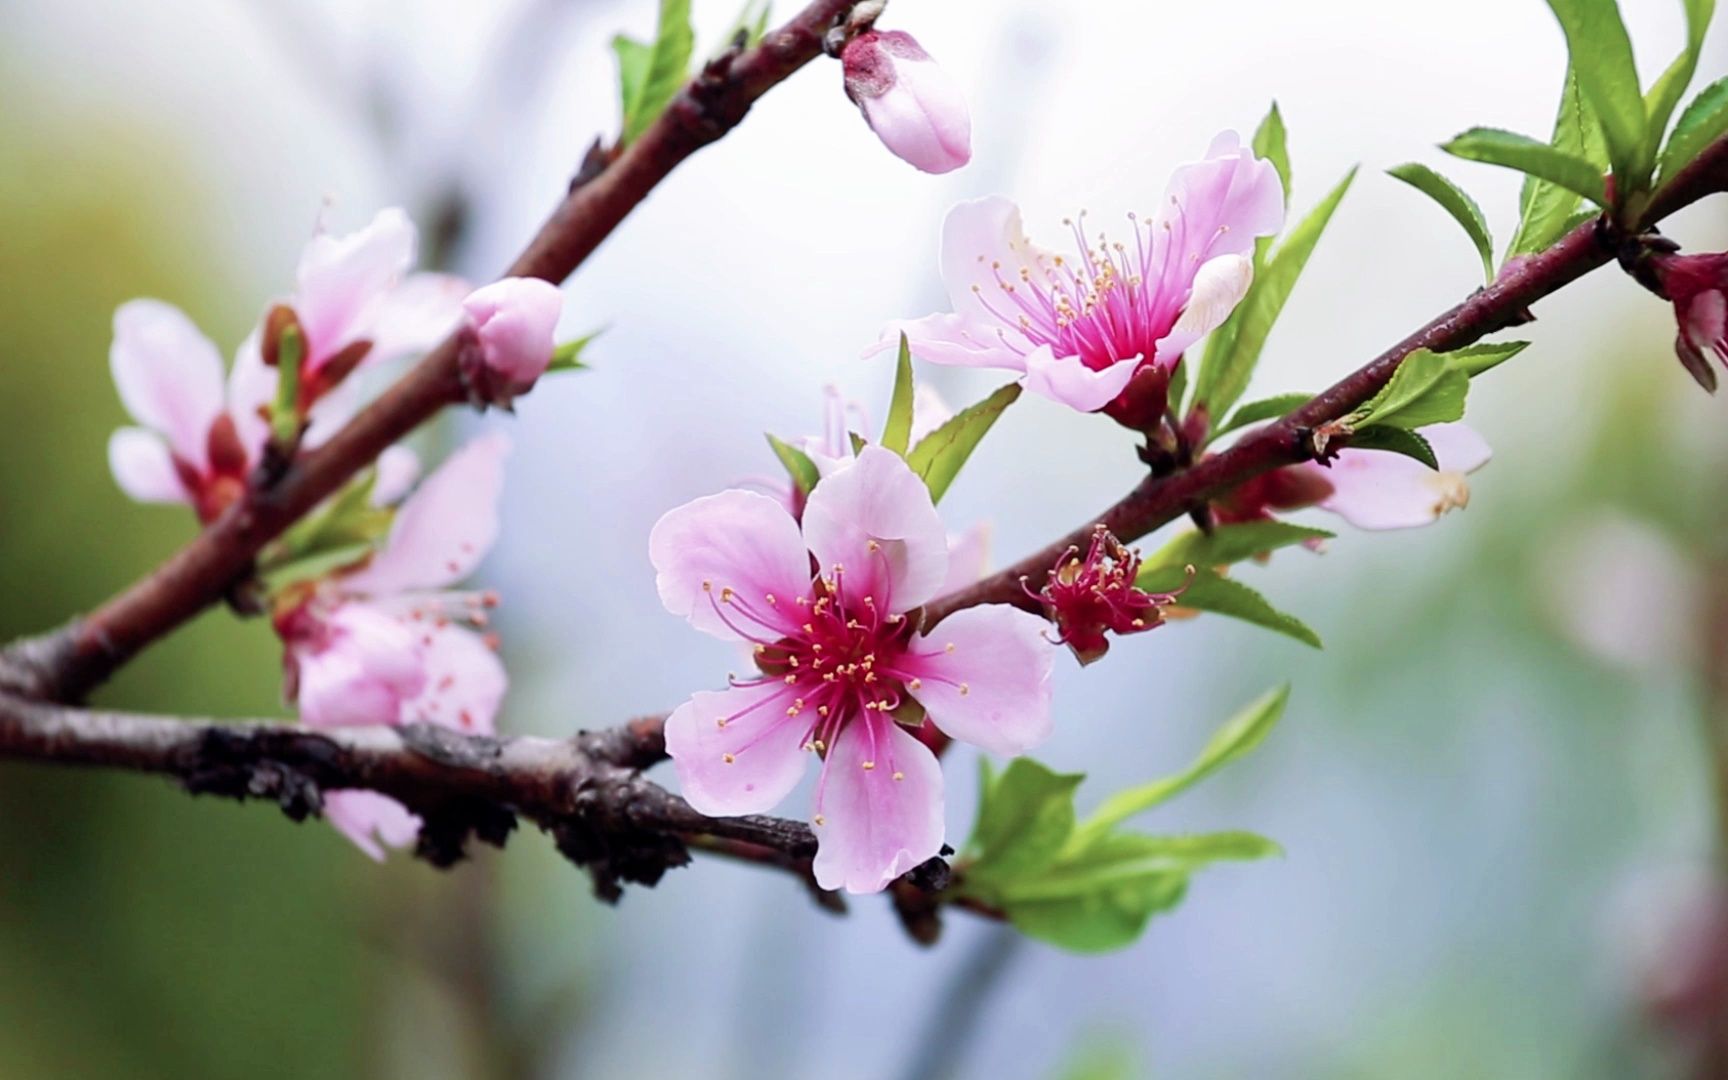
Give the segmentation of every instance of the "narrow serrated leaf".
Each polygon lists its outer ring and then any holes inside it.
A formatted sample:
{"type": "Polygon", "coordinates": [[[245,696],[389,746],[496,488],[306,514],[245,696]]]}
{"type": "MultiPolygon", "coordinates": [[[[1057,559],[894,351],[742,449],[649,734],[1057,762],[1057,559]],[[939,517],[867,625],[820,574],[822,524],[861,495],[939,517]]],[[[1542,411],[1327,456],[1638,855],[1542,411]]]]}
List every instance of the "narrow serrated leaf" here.
{"type": "Polygon", "coordinates": [[[1085,774],[1058,774],[1030,758],[1015,758],[989,787],[967,846],[968,878],[981,889],[1034,874],[1052,862],[1068,841],[1075,823],[1074,796],[1085,774]]]}
{"type": "Polygon", "coordinates": [[[1442,354],[1451,366],[1472,379],[1494,368],[1522,352],[1531,344],[1527,340],[1477,344],[1442,354]]]}
{"type": "Polygon", "coordinates": [[[1392,425],[1407,430],[1460,419],[1463,415],[1469,387],[1469,376],[1462,370],[1453,366],[1445,356],[1426,349],[1417,349],[1406,357],[1385,387],[1351,416],[1351,425],[1359,430],[1374,424],[1392,425]]]}
{"type": "Polygon", "coordinates": [[[618,53],[622,75],[628,66],[638,72],[634,91],[625,100],[622,143],[634,142],[658,118],[688,79],[690,62],[696,44],[690,20],[690,0],[660,0],[656,36],[653,44],[646,47],[621,36],[614,39],[614,50],[618,53]],[[626,54],[639,50],[645,51],[647,57],[633,56],[627,62],[626,54]]]}
{"type": "Polygon", "coordinates": [[[895,377],[887,418],[879,444],[904,458],[907,452],[912,427],[915,392],[913,370],[908,338],[901,333],[895,377]]]}
{"type": "Polygon", "coordinates": [[[1600,169],[1586,160],[1520,134],[1493,128],[1471,128],[1442,146],[1445,151],[1464,159],[1511,168],[1553,183],[1589,199],[1599,206],[1606,206],[1605,182],[1600,169]]]}
{"type": "Polygon", "coordinates": [[[783,441],[772,434],[764,434],[773,452],[785,468],[799,493],[807,496],[815,487],[820,479],[820,471],[811,458],[803,451],[783,441]]]}
{"type": "Polygon", "coordinates": [[[906,459],[913,472],[924,480],[934,502],[939,501],[979,443],[1005,410],[1018,399],[1022,391],[1019,384],[1011,383],[1000,388],[981,401],[961,411],[926,436],[911,450],[906,459]]]}
{"type": "Polygon", "coordinates": [[[1155,593],[1183,590],[1176,602],[1177,607],[1226,615],[1291,637],[1315,648],[1323,648],[1322,640],[1312,629],[1295,617],[1277,609],[1258,591],[1209,568],[1196,566],[1192,580],[1186,580],[1185,568],[1163,567],[1141,572],[1135,584],[1144,591],[1155,593]]]}
{"type": "Polygon", "coordinates": [[[1647,137],[1649,120],[1630,41],[1615,0],[1547,0],[1565,32],[1571,64],[1578,76],[1579,84],[1600,118],[1617,182],[1618,197],[1622,199],[1643,188],[1648,179],[1650,159],[1647,137]]]}
{"type": "Polygon", "coordinates": [[[1415,459],[1432,469],[1439,470],[1439,465],[1435,453],[1427,440],[1417,432],[1387,425],[1373,425],[1356,431],[1350,436],[1348,446],[1349,450],[1376,450],[1398,453],[1415,459]]]}
{"type": "Polygon", "coordinates": [[[1661,183],[1665,185],[1715,141],[1728,133],[1728,77],[1706,87],[1684,110],[1662,155],[1661,183]]]}
{"type": "Polygon", "coordinates": [[[1248,425],[1281,417],[1309,402],[1313,395],[1297,392],[1276,395],[1242,405],[1210,435],[1213,439],[1248,425]]]}
{"type": "Polygon", "coordinates": [[[1180,772],[1115,794],[1075,829],[1067,847],[1072,852],[1084,850],[1123,821],[1157,806],[1258,746],[1281,717],[1287,703],[1290,689],[1287,683],[1268,692],[1241,709],[1216,730],[1193,762],[1180,772]]]}
{"type": "Polygon", "coordinates": [[[1434,200],[1461,225],[1477,250],[1482,262],[1486,280],[1492,282],[1494,275],[1493,244],[1488,226],[1476,201],[1453,182],[1429,167],[1419,163],[1408,163],[1388,170],[1389,175],[1411,185],[1434,200]]]}
{"type": "MultiPolygon", "coordinates": [[[[1578,214],[1581,196],[1571,189],[1527,173],[1521,193],[1519,227],[1508,246],[1506,259],[1546,249],[1569,231],[1572,219],[1578,214]]],[[[1559,152],[1588,161],[1599,175],[1609,168],[1606,146],[1594,111],[1580,89],[1575,73],[1568,68],[1557,113],[1551,145],[1559,152]]]]}
{"type": "Polygon", "coordinates": [[[1194,402],[1213,416],[1225,414],[1246,389],[1268,336],[1336,209],[1358,173],[1353,167],[1322,201],[1280,241],[1227,326],[1234,324],[1227,350],[1207,350],[1204,366],[1196,379],[1194,402]]]}
{"type": "Polygon", "coordinates": [[[1279,175],[1286,205],[1291,191],[1291,168],[1288,154],[1287,130],[1278,105],[1275,100],[1254,134],[1251,145],[1255,156],[1272,164],[1279,175]]]}
{"type": "Polygon", "coordinates": [[[1217,526],[1209,533],[1196,530],[1179,535],[1142,562],[1142,570],[1147,572],[1168,568],[1213,567],[1231,564],[1288,546],[1333,538],[1334,534],[1328,531],[1279,521],[1253,521],[1217,526]]]}
{"type": "Polygon", "coordinates": [[[1646,156],[1651,160],[1655,159],[1667,128],[1667,124],[1695,73],[1704,38],[1715,9],[1715,0],[1682,0],[1687,22],[1687,39],[1680,53],[1654,84],[1645,98],[1647,117],[1647,137],[1646,156]]]}

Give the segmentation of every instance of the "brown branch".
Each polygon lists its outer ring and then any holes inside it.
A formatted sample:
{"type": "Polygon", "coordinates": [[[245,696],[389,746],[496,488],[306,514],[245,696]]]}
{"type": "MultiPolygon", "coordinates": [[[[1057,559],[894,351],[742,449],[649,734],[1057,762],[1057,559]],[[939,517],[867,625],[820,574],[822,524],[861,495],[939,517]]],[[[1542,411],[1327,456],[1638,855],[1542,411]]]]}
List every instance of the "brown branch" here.
{"type": "MultiPolygon", "coordinates": [[[[1420,348],[1443,352],[1466,347],[1495,332],[1529,321],[1531,305],[1614,259],[1621,240],[1604,224],[1589,222],[1579,226],[1548,249],[1507,268],[1495,280],[1283,418],[1248,433],[1229,448],[1178,472],[1147,477],[1122,500],[1041,550],[964,589],[937,599],[925,609],[925,623],[932,624],[959,610],[985,603],[1006,603],[1037,611],[1038,603],[1021,588],[1022,579],[1038,583],[1072,546],[1084,551],[1097,524],[1102,523],[1122,541],[1132,541],[1192,511],[1257,475],[1310,458],[1310,435],[1314,428],[1349,414],[1386,385],[1406,357],[1420,348]]],[[[1707,195],[1728,190],[1728,138],[1720,139],[1657,196],[1645,218],[1646,227],[1707,195]]]]}
{"type": "MultiPolygon", "coordinates": [[[[78,701],[136,653],[220,599],[248,575],[261,548],[338,489],[384,450],[447,406],[464,399],[454,334],[322,446],[299,457],[275,483],[260,485],[158,569],[87,616],[45,636],[19,643],[0,655],[0,687],[43,700],[78,701]]],[[[735,127],[759,97],[822,52],[824,36],[855,6],[856,0],[814,0],[788,23],[768,33],[754,49],[727,52],[709,63],[640,138],[608,157],[597,172],[588,167],[506,274],[560,282],[571,274],[679,163],[735,127]]]]}

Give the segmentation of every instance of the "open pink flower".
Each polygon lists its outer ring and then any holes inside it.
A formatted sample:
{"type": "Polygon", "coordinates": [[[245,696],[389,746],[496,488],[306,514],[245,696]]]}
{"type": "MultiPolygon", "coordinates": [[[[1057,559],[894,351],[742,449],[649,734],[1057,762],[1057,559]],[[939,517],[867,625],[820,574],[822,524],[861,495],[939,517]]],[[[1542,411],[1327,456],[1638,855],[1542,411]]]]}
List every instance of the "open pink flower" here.
{"type": "Polygon", "coordinates": [[[1057,256],[1033,245],[1024,234],[1019,209],[1004,197],[990,197],[960,204],[949,213],[942,232],[941,269],[954,311],[890,325],[875,350],[888,349],[904,331],[918,357],[937,363],[1009,369],[1021,373],[1027,388],[1084,412],[1106,409],[1119,421],[1141,428],[1161,414],[1169,377],[1186,349],[1226,319],[1251,284],[1255,238],[1275,234],[1284,220],[1282,188],[1276,170],[1226,132],[1214,140],[1205,160],[1178,167],[1158,208],[1148,220],[1131,215],[1132,241],[1126,245],[1086,236],[1084,217],[1072,224],[1078,257],[1057,256]],[[1130,381],[1141,371],[1151,372],[1128,394],[1130,381]]]}
{"type": "Polygon", "coordinates": [[[970,160],[970,119],[966,102],[956,83],[937,65],[912,36],[902,31],[867,31],[851,39],[841,53],[846,94],[861,109],[870,127],[893,154],[922,171],[939,175],[959,168],[970,160]]]}
{"type": "MultiPolygon", "coordinates": [[[[295,292],[282,303],[293,311],[305,338],[300,403],[305,410],[331,391],[355,369],[429,349],[456,326],[468,285],[454,276],[432,273],[409,273],[416,259],[417,232],[404,210],[387,207],[361,230],[340,236],[319,233],[305,247],[298,266],[295,292]]],[[[242,350],[257,353],[261,349],[255,333],[242,350]]]]}
{"type": "Polygon", "coordinates": [[[225,386],[223,366],[216,348],[179,309],[160,301],[143,299],[127,302],[116,311],[110,357],[112,374],[125,408],[141,426],[120,428],[111,437],[108,450],[111,469],[121,489],[138,501],[190,504],[203,522],[211,521],[241,495],[263,445],[256,409],[268,400],[238,367],[225,386]]]}
{"type": "Polygon", "coordinates": [[[667,719],[667,743],[687,799],[704,814],[737,815],[767,811],[788,795],[804,773],[807,752],[822,761],[812,820],[820,844],[813,868],[820,886],[870,893],[939,852],[944,833],[941,771],[934,755],[905,727],[927,717],[946,734],[996,753],[1018,755],[1050,732],[1050,675],[1054,656],[1041,619],[1003,604],[968,608],[921,634],[907,616],[941,589],[948,569],[947,538],[922,481],[891,451],[869,446],[848,466],[831,473],[811,493],[800,524],[774,499],[737,489],[695,500],[664,515],[651,533],[650,552],[664,606],[707,633],[752,645],[760,674],[717,692],[699,692],[667,719]]]}
{"type": "Polygon", "coordinates": [[[1430,525],[1449,510],[1466,507],[1470,498],[1467,476],[1488,463],[1493,453],[1484,438],[1463,423],[1445,423],[1419,429],[1433,449],[1440,468],[1435,471],[1419,461],[1391,451],[1345,449],[1328,465],[1308,462],[1275,470],[1245,483],[1213,507],[1219,522],[1271,519],[1273,512],[1316,506],[1340,516],[1356,527],[1367,530],[1392,530],[1430,525]]]}
{"type": "MultiPolygon", "coordinates": [[[[469,733],[490,734],[509,680],[491,640],[482,634],[496,598],[488,593],[450,591],[450,587],[467,576],[495,541],[498,528],[497,503],[508,444],[502,436],[487,436],[467,444],[421,484],[400,507],[385,545],[368,563],[323,580],[297,593],[276,615],[275,626],[285,645],[286,693],[308,725],[318,727],[426,722],[469,733]]],[[[377,798],[353,800],[352,811],[331,819],[369,853],[376,846],[368,837],[397,835],[378,814],[358,812],[383,806],[377,798]]]]}
{"type": "Polygon", "coordinates": [[[563,297],[557,286],[536,278],[507,278],[472,292],[462,303],[463,314],[473,335],[473,348],[464,352],[464,373],[473,391],[484,401],[507,406],[512,398],[528,391],[548,367],[555,351],[554,333],[562,311],[563,297]]]}

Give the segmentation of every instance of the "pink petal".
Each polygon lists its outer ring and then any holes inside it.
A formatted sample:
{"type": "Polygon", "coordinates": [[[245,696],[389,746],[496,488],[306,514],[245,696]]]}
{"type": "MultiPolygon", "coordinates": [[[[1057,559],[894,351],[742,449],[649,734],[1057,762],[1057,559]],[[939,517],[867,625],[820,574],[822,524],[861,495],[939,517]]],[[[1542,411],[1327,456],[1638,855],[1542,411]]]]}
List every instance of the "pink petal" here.
{"type": "Polygon", "coordinates": [[[370,504],[375,507],[389,507],[401,502],[412,489],[420,474],[420,462],[417,454],[405,445],[398,444],[387,448],[376,461],[376,476],[370,497],[370,504]]]}
{"type": "Polygon", "coordinates": [[[1311,462],[1298,467],[1330,484],[1333,492],[1318,505],[1341,516],[1359,529],[1384,530],[1419,527],[1432,523],[1447,511],[1467,504],[1470,491],[1464,475],[1486,463],[1492,452],[1478,434],[1462,424],[1444,424],[1422,429],[1420,433],[1429,438],[1443,467],[1437,472],[1409,457],[1387,451],[1344,450],[1328,468],[1311,462]]]}
{"type": "Polygon", "coordinates": [[[475,438],[445,461],[403,504],[395,518],[386,545],[367,566],[343,579],[342,588],[354,594],[387,595],[404,591],[441,588],[467,577],[496,540],[499,527],[498,506],[503,480],[503,461],[509,450],[509,440],[500,434],[475,438]]]}
{"type": "Polygon", "coordinates": [[[675,765],[684,798],[700,813],[729,816],[767,812],[788,795],[804,773],[809,752],[804,748],[808,722],[787,715],[794,692],[776,679],[762,684],[716,692],[700,691],[668,717],[665,728],[667,750],[675,765]]]}
{"type": "MultiPolygon", "coordinates": [[[[919,60],[903,54],[892,58],[892,84],[876,95],[857,98],[869,125],[893,154],[922,171],[938,175],[958,169],[970,160],[970,119],[966,101],[956,82],[918,49],[919,60]]],[[[862,37],[847,47],[847,59],[864,44],[862,37]]],[[[904,32],[893,31],[880,35],[880,39],[904,32]]]]}
{"type": "Polygon", "coordinates": [[[183,484],[162,438],[153,431],[132,427],[119,429],[112,434],[108,446],[109,465],[118,485],[128,496],[137,501],[151,503],[192,503],[192,497],[183,484]]]}
{"type": "Polygon", "coordinates": [[[1137,356],[1120,360],[1100,371],[1091,370],[1076,356],[1055,357],[1048,345],[1042,345],[1025,357],[1027,375],[1023,383],[1028,390],[1082,412],[1091,412],[1102,408],[1119,395],[1140,367],[1141,358],[1137,356]]]}
{"type": "Polygon", "coordinates": [[[384,294],[370,314],[361,334],[373,341],[373,346],[363,361],[363,366],[385,363],[399,357],[424,353],[442,341],[459,323],[463,300],[469,293],[470,285],[462,279],[451,275],[432,273],[412,274],[384,294]]]}
{"type": "Polygon", "coordinates": [[[293,305],[308,342],[308,358],[314,368],[354,340],[365,337],[386,295],[400,283],[415,259],[416,231],[404,210],[387,207],[362,229],[339,237],[322,234],[313,238],[304,250],[297,273],[298,285],[293,305]]]}
{"type": "Polygon", "coordinates": [[[938,595],[943,595],[960,590],[978,581],[987,574],[990,560],[990,544],[991,530],[988,522],[980,522],[961,534],[951,534],[948,538],[949,559],[947,575],[938,595]]]}
{"type": "Polygon", "coordinates": [[[947,536],[924,483],[895,452],[869,445],[858,456],[853,464],[824,479],[809,496],[802,521],[804,541],[825,575],[833,575],[835,566],[843,567],[843,586],[850,606],[867,594],[874,597],[882,613],[909,611],[933,597],[947,574],[947,536]]]}
{"type": "Polygon", "coordinates": [[[1492,458],[1492,450],[1486,439],[1472,428],[1461,422],[1431,425],[1417,432],[1428,441],[1442,470],[1472,473],[1486,465],[1492,458]]]}
{"type": "Polygon", "coordinates": [[[508,676],[501,659],[479,634],[452,622],[443,626],[409,627],[420,633],[425,676],[423,692],[402,704],[402,722],[427,722],[470,734],[494,734],[499,710],[508,687],[508,676]]]}
{"type": "Polygon", "coordinates": [[[259,331],[254,329],[237,350],[228,378],[227,390],[228,410],[239,438],[252,460],[257,460],[270,437],[270,426],[261,411],[273,405],[277,390],[278,376],[276,370],[264,364],[259,347],[259,331]]]}
{"type": "Polygon", "coordinates": [[[1189,272],[1206,261],[1227,254],[1245,255],[1253,252],[1258,237],[1275,235],[1282,227],[1284,216],[1283,186],[1272,163],[1254,157],[1251,148],[1241,146],[1236,133],[1227,130],[1216,137],[1203,160],[1178,167],[1173,173],[1155,221],[1155,234],[1163,231],[1163,223],[1167,222],[1181,262],[1189,265],[1189,272]]]}
{"type": "Polygon", "coordinates": [[[1187,301],[1181,315],[1169,333],[1157,343],[1156,363],[1171,364],[1198,340],[1225,321],[1248,292],[1253,280],[1253,262],[1246,255],[1226,254],[1211,259],[1200,266],[1191,284],[1187,301]]]}
{"type": "Polygon", "coordinates": [[[381,863],[385,858],[385,847],[402,848],[415,843],[422,823],[421,819],[396,800],[370,790],[356,789],[340,789],[325,792],[323,814],[326,820],[371,858],[381,863]]]}
{"type": "Polygon", "coordinates": [[[881,890],[893,880],[940,852],[944,835],[943,786],[941,770],[933,753],[900,725],[883,716],[868,713],[846,724],[828,754],[812,820],[819,844],[812,868],[820,887],[864,894],[881,890]]]}
{"type": "Polygon", "coordinates": [[[731,490],[692,501],[663,514],[650,533],[649,550],[659,595],[667,610],[690,621],[695,628],[729,641],[741,638],[776,640],[796,628],[787,610],[811,591],[809,555],[795,523],[786,508],[767,496],[740,490],[731,490]],[[721,614],[721,598],[731,589],[736,601],[721,614]]]}
{"type": "Polygon", "coordinates": [[[110,352],[111,370],[122,402],[137,422],[162,434],[176,455],[202,473],[208,468],[207,442],[210,427],[223,407],[223,372],[221,359],[215,347],[177,307],[155,300],[132,300],[118,308],[113,319],[114,337],[110,352]]]}
{"type": "Polygon", "coordinates": [[[413,633],[394,617],[368,604],[347,601],[319,620],[308,640],[289,644],[298,673],[296,702],[302,721],[312,727],[391,724],[400,723],[403,703],[418,696],[425,687],[424,649],[413,633]]]}
{"type": "Polygon", "coordinates": [[[535,278],[507,278],[472,292],[461,304],[478,337],[485,366],[498,375],[519,394],[528,388],[546,371],[555,348],[554,333],[563,309],[563,295],[555,285],[535,278]]]}
{"type": "Polygon", "coordinates": [[[994,368],[1022,372],[1026,370],[1025,354],[1033,348],[1017,328],[1004,327],[993,319],[974,313],[940,313],[913,320],[899,320],[889,324],[876,344],[865,351],[866,358],[895,350],[901,333],[906,335],[912,354],[921,361],[954,366],[994,368]]]}
{"type": "Polygon", "coordinates": [[[1056,649],[1045,636],[1047,621],[1006,605],[994,604],[965,609],[948,618],[925,635],[914,638],[900,669],[919,684],[907,683],[908,691],[924,706],[934,724],[949,736],[1004,756],[1019,755],[1043,741],[1052,729],[1050,681],[1056,649]]]}
{"type": "Polygon", "coordinates": [[[1011,320],[1007,323],[994,312],[1017,310],[1003,305],[1003,284],[1018,284],[1023,269],[1041,284],[1050,280],[1039,259],[1045,253],[1027,240],[1020,210],[1012,201],[997,195],[958,203],[945,218],[942,232],[940,259],[941,272],[954,312],[976,316],[992,327],[1014,328],[1011,320]]]}
{"type": "Polygon", "coordinates": [[[954,411],[938,391],[926,383],[917,383],[914,389],[913,414],[910,432],[911,443],[915,445],[926,436],[946,423],[954,416],[954,411]]]}

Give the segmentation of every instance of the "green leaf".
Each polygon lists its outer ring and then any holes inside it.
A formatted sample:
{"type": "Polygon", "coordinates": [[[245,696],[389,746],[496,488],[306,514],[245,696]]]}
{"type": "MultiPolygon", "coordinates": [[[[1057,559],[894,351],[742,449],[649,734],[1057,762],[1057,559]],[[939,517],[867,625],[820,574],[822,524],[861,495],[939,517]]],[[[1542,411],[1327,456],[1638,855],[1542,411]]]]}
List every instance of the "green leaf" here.
{"type": "Polygon", "coordinates": [[[747,49],[759,42],[765,33],[771,10],[771,0],[746,0],[722,38],[714,55],[724,54],[737,43],[747,49]]]}
{"type": "Polygon", "coordinates": [[[1519,134],[1497,129],[1479,127],[1468,130],[1442,146],[1445,151],[1464,159],[1511,168],[1553,183],[1589,199],[1599,206],[1606,206],[1607,200],[1604,179],[1600,169],[1585,159],[1519,134]]]}
{"type": "MultiPolygon", "coordinates": [[[[1321,640],[1313,630],[1296,618],[1275,608],[1256,590],[1209,568],[1196,566],[1194,578],[1188,582],[1176,604],[1180,607],[1230,616],[1284,634],[1315,648],[1323,648],[1321,640]]],[[[1186,576],[1185,568],[1162,567],[1143,571],[1136,579],[1136,586],[1147,592],[1162,593],[1183,589],[1186,576]]]]}
{"type": "Polygon", "coordinates": [[[982,889],[989,890],[992,882],[1005,882],[1036,874],[1051,863],[1068,840],[1075,824],[1074,795],[1085,774],[1059,774],[1024,756],[1013,760],[999,777],[989,784],[982,795],[979,815],[967,847],[967,880],[982,889]]]}
{"type": "Polygon", "coordinates": [[[1407,183],[1431,197],[1462,226],[1479,253],[1487,281],[1491,283],[1494,277],[1493,242],[1480,208],[1473,198],[1447,178],[1425,165],[1418,163],[1408,163],[1388,170],[1390,175],[1407,183]]]}
{"type": "Polygon", "coordinates": [[[1649,120],[1630,41],[1615,0],[1547,0],[1565,32],[1571,63],[1583,92],[1588,97],[1600,119],[1617,183],[1617,197],[1623,200],[1646,185],[1650,159],[1647,135],[1649,120]]]}
{"type": "Polygon", "coordinates": [[[376,469],[367,469],[312,513],[289,529],[261,561],[265,570],[272,573],[291,568],[297,572],[291,576],[297,579],[306,575],[299,573],[308,560],[322,560],[333,554],[343,556],[339,564],[357,558],[389,531],[394,515],[390,508],[373,506],[371,500],[376,481],[376,469]]]}
{"type": "Polygon", "coordinates": [[[1286,127],[1277,103],[1274,101],[1255,133],[1251,144],[1255,156],[1272,164],[1279,175],[1286,205],[1291,191],[1291,168],[1288,155],[1286,127]]]}
{"type": "MultiPolygon", "coordinates": [[[[1564,186],[1526,174],[1520,200],[1520,224],[1507,249],[1506,258],[1541,251],[1552,245],[1569,231],[1580,204],[1580,194],[1564,186]]],[[[1606,147],[1598,120],[1578,84],[1575,74],[1569,66],[1563,86],[1551,145],[1561,153],[1590,162],[1599,176],[1609,168],[1606,147]]]]}
{"type": "Polygon", "coordinates": [[[1316,540],[1330,539],[1335,535],[1325,530],[1301,526],[1280,521],[1254,521],[1216,526],[1210,534],[1196,530],[1179,535],[1143,562],[1142,572],[1169,568],[1212,567],[1233,563],[1284,547],[1316,540]]]}
{"type": "Polygon", "coordinates": [[[1305,404],[1313,397],[1309,393],[1294,392],[1272,396],[1243,405],[1225,422],[1212,433],[1211,438],[1215,439],[1222,435],[1248,425],[1284,416],[1305,404]]]}
{"type": "Polygon", "coordinates": [[[939,501],[979,443],[1006,409],[1018,399],[1022,391],[1018,383],[1011,383],[1000,388],[981,401],[961,411],[923,438],[906,457],[908,465],[928,485],[933,503],[939,501]]]}
{"type": "Polygon", "coordinates": [[[650,47],[621,36],[614,38],[613,47],[619,58],[624,120],[621,141],[626,144],[639,138],[667,107],[687,80],[695,41],[690,19],[690,0],[660,0],[656,39],[650,47]]]}
{"type": "Polygon", "coordinates": [[[820,480],[820,472],[812,460],[806,453],[771,434],[765,434],[768,443],[776,456],[785,468],[800,494],[808,496],[820,480]]]}
{"type": "Polygon", "coordinates": [[[1646,159],[1654,160],[1669,120],[1695,73],[1705,34],[1714,13],[1715,0],[1683,0],[1687,25],[1687,40],[1679,55],[1657,80],[1646,97],[1648,144],[1645,148],[1646,159]]]}
{"type": "Polygon", "coordinates": [[[1215,732],[1192,763],[1179,773],[1118,793],[1110,798],[1075,830],[1068,846],[1075,851],[1086,849],[1120,823],[1162,803],[1257,747],[1281,717],[1287,703],[1290,687],[1286,684],[1268,692],[1238,711],[1215,732]]]}
{"type": "Polygon", "coordinates": [[[908,447],[913,420],[914,392],[914,378],[908,337],[901,333],[896,372],[887,419],[879,444],[905,459],[908,447]]]}
{"type": "Polygon", "coordinates": [[[1320,204],[1281,240],[1235,313],[1225,325],[1227,344],[1218,349],[1208,348],[1195,385],[1194,405],[1206,408],[1211,415],[1223,415],[1238,399],[1247,386],[1268,337],[1318,241],[1358,171],[1353,167],[1320,204]]]}
{"type": "Polygon", "coordinates": [[[1087,891],[1043,899],[1028,899],[1004,905],[1010,923],[1026,935],[1075,952],[1096,953],[1122,948],[1138,940],[1153,915],[1175,908],[1187,893],[1188,875],[1186,871],[1170,870],[1108,880],[1087,891]]]}
{"type": "Polygon", "coordinates": [[[1385,424],[1408,429],[1457,420],[1463,416],[1469,385],[1469,376],[1450,362],[1446,356],[1419,348],[1407,356],[1386,386],[1351,416],[1350,425],[1358,430],[1374,424],[1385,424]]]}
{"type": "Polygon", "coordinates": [[[586,336],[558,345],[554,351],[553,357],[547,369],[547,373],[569,370],[585,370],[589,366],[581,360],[581,356],[586,347],[604,331],[594,331],[586,336]]]}
{"type": "Polygon", "coordinates": [[[1478,344],[1442,354],[1450,365],[1472,379],[1519,354],[1531,344],[1527,340],[1478,344]]]}
{"type": "Polygon", "coordinates": [[[1439,470],[1437,458],[1428,440],[1417,432],[1387,425],[1374,425],[1356,431],[1350,436],[1348,446],[1351,450],[1378,450],[1398,453],[1419,461],[1431,469],[1439,470]]]}
{"type": "Polygon", "coordinates": [[[1698,158],[1709,145],[1728,132],[1728,77],[1708,85],[1684,110],[1662,155],[1661,182],[1666,185],[1682,170],[1698,158]]]}

